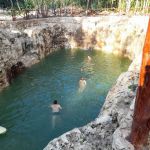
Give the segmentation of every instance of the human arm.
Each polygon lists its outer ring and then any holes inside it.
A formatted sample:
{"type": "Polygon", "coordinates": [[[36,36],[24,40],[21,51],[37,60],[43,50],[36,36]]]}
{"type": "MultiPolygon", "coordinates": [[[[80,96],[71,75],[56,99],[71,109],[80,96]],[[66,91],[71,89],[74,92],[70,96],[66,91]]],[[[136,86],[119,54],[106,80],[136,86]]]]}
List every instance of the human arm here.
{"type": "Polygon", "coordinates": [[[62,108],[59,104],[59,109],[63,109],[62,108]]]}

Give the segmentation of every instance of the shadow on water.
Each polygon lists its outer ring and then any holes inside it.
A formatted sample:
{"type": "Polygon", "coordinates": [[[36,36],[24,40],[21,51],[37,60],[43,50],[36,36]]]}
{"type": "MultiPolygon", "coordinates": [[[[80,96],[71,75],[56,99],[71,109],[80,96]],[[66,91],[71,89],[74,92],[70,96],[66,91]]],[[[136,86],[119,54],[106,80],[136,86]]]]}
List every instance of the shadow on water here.
{"type": "Polygon", "coordinates": [[[76,127],[82,126],[95,119],[99,112],[108,91],[121,72],[126,71],[130,62],[128,59],[107,54],[97,51],[66,50],[62,50],[47,57],[39,63],[26,70],[26,71],[14,80],[11,86],[10,86],[0,93],[0,124],[8,129],[8,132],[4,135],[0,136],[0,145],[2,150],[23,150],[41,150],[47,145],[49,141],[67,131],[76,127]],[[62,111],[59,115],[53,116],[49,106],[55,98],[62,106],[62,111]],[[85,88],[82,92],[78,93],[79,84],[79,80],[81,77],[85,78],[87,83],[85,88]],[[88,58],[89,55],[92,59],[89,63],[88,58]]]}

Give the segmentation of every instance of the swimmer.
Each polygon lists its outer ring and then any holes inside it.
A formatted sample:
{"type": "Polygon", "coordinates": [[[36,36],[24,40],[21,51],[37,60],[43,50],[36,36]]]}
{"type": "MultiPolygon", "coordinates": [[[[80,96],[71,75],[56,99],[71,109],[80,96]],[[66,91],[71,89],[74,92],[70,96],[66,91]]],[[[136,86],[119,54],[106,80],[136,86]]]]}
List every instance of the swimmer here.
{"type": "Polygon", "coordinates": [[[88,57],[88,61],[91,61],[92,59],[89,55],[88,57]]]}
{"type": "Polygon", "coordinates": [[[57,100],[54,100],[52,105],[50,106],[52,109],[53,114],[54,113],[57,113],[63,108],[59,105],[61,104],[58,104],[57,100]]]}
{"type": "Polygon", "coordinates": [[[79,81],[79,92],[81,92],[85,89],[86,85],[86,80],[83,78],[82,77],[79,81]]]}
{"type": "Polygon", "coordinates": [[[84,68],[79,69],[82,71],[80,72],[84,71],[84,68]]]}

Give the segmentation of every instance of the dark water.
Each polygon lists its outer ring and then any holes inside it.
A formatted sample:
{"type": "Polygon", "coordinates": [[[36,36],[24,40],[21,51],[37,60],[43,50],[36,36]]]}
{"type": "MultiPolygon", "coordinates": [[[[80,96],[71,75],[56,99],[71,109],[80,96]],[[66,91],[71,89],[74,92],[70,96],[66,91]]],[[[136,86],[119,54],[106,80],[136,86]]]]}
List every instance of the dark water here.
{"type": "Polygon", "coordinates": [[[82,126],[96,118],[103,104],[108,91],[115,82],[120,73],[127,70],[130,62],[128,59],[106,54],[96,51],[91,52],[78,50],[77,51],[63,50],[49,56],[41,62],[28,69],[21,75],[13,81],[13,84],[0,93],[0,125],[6,127],[9,131],[4,135],[0,135],[0,150],[42,150],[47,145],[49,141],[67,131],[76,127],[82,126]],[[54,99],[58,99],[63,109],[60,115],[53,116],[49,107],[54,99]],[[83,92],[79,94],[78,87],[78,82],[81,77],[85,77],[87,81],[87,86],[83,92]],[[92,61],[90,63],[87,59],[88,54],[92,57],[92,61]],[[81,71],[81,66],[84,70],[81,71]]]}

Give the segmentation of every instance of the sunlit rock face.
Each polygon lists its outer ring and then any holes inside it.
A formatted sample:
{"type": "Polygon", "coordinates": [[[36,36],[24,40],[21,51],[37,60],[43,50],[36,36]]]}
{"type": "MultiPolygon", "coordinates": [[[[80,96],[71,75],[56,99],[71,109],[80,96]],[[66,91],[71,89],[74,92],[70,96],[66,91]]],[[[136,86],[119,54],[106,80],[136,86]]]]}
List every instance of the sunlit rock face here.
{"type": "Polygon", "coordinates": [[[9,84],[6,70],[10,70],[10,68],[20,62],[26,67],[28,67],[38,62],[43,58],[52,52],[62,48],[79,48],[83,49],[88,50],[94,49],[101,50],[108,53],[114,53],[114,54],[126,56],[132,59],[141,54],[146,32],[148,20],[148,17],[138,17],[116,16],[103,16],[99,17],[60,17],[43,19],[39,19],[26,21],[6,22],[1,22],[0,27],[1,27],[0,32],[0,71],[0,88],[7,86],[9,84]]]}
{"type": "Polygon", "coordinates": [[[57,40],[61,35],[61,40],[58,40],[57,44],[63,41],[65,42],[65,46],[73,48],[93,49],[99,49],[109,53],[121,54],[129,57],[133,58],[140,53],[142,49],[148,22],[148,17],[143,16],[135,16],[131,17],[125,16],[102,16],[100,17],[62,17],[42,19],[32,20],[27,21],[9,22],[2,22],[0,26],[3,28],[9,28],[21,31],[27,33],[30,38],[35,34],[39,36],[38,32],[42,33],[43,31],[48,33],[47,36],[47,42],[53,34],[57,40]],[[52,31],[56,29],[56,34],[52,31]],[[60,30],[64,32],[64,34],[61,34],[60,30]],[[58,31],[57,28],[61,28],[58,31]],[[65,37],[66,41],[64,41],[65,37]]]}
{"type": "Polygon", "coordinates": [[[126,56],[132,59],[139,55],[141,52],[145,38],[146,29],[147,29],[148,18],[146,17],[130,17],[132,18],[120,16],[122,17],[118,17],[110,16],[108,17],[99,17],[101,18],[94,17],[84,18],[82,21],[82,27],[77,29],[73,34],[74,35],[69,38],[70,45],[72,48],[76,47],[80,47],[86,49],[96,49],[101,50],[108,53],[112,53],[121,55],[126,56]]]}
{"type": "Polygon", "coordinates": [[[0,31],[0,88],[2,88],[6,86],[11,82],[8,82],[12,79],[10,77],[11,71],[11,67],[13,67],[13,65],[17,64],[19,60],[23,53],[22,44],[25,39],[24,35],[18,34],[20,33],[12,34],[12,33],[1,30],[0,31]]]}

